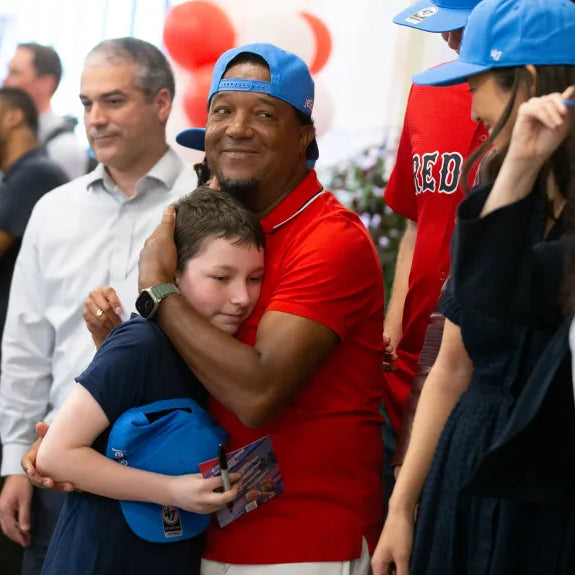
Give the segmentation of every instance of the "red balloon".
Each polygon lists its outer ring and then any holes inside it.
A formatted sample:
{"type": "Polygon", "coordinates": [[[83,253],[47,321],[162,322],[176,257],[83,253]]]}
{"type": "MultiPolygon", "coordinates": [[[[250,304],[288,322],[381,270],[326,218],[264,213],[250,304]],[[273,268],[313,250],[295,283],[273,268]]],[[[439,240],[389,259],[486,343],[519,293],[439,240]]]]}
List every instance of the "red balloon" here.
{"type": "Polygon", "coordinates": [[[225,12],[218,6],[210,2],[201,0],[196,0],[177,5],[169,10],[164,26],[164,42],[172,58],[179,64],[190,71],[210,63],[214,63],[221,54],[235,45],[235,32],[225,12]]]}
{"type": "Polygon", "coordinates": [[[183,105],[191,127],[205,127],[207,119],[207,102],[214,64],[208,64],[196,70],[193,76],[193,82],[188,88],[184,96],[183,105]]]}
{"type": "Polygon", "coordinates": [[[329,30],[323,21],[316,16],[307,12],[303,11],[299,13],[309,24],[314,34],[316,41],[316,51],[314,59],[310,66],[310,73],[315,74],[321,70],[329,59],[332,47],[332,39],[329,30]]]}

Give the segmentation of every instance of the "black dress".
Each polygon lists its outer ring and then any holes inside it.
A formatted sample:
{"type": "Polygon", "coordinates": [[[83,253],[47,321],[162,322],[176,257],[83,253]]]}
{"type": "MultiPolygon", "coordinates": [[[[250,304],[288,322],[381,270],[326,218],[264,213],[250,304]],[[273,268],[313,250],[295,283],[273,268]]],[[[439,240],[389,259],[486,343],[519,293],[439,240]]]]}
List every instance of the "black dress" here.
{"type": "MultiPolygon", "coordinates": [[[[473,363],[472,381],[450,414],[440,438],[419,506],[410,571],[412,575],[431,574],[444,575],[575,574],[575,507],[572,500],[558,501],[551,497],[531,500],[485,496],[469,485],[488,450],[501,438],[531,373],[563,321],[560,302],[564,248],[561,222],[557,223],[544,240],[545,214],[542,200],[534,194],[479,219],[479,214],[491,189],[481,187],[462,202],[454,240],[454,259],[451,284],[443,298],[443,311],[449,320],[460,326],[464,345],[473,363]]],[[[561,370],[565,389],[572,390],[569,371],[561,370]]],[[[546,452],[540,448],[530,455],[545,460],[546,452]]],[[[573,405],[573,391],[569,391],[570,409],[573,405]]]]}

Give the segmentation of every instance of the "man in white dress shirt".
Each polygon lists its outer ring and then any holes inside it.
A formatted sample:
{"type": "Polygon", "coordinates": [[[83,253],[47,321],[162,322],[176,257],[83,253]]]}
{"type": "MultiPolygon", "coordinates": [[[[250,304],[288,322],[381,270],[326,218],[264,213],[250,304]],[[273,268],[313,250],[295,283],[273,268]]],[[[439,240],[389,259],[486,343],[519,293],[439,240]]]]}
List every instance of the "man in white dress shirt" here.
{"type": "Polygon", "coordinates": [[[65,118],[55,114],[51,107],[51,100],[58,87],[62,73],[61,59],[53,48],[35,43],[24,43],[18,45],[16,52],[8,66],[8,70],[3,86],[21,88],[31,96],[37,108],[39,116],[39,127],[38,134],[40,142],[46,146],[49,156],[61,166],[71,179],[81,176],[87,172],[88,164],[88,152],[73,132],[75,121],[71,123],[69,118],[65,118]]]}
{"type": "Polygon", "coordinates": [[[174,96],[174,79],[168,63],[160,51],[146,42],[132,38],[103,41],[88,54],[82,76],[80,97],[84,108],[84,122],[89,141],[100,163],[96,170],[54,190],[38,202],[31,216],[14,272],[3,342],[0,388],[0,430],[3,447],[1,475],[7,476],[0,497],[0,524],[5,534],[25,547],[24,575],[39,574],[52,529],[58,515],[62,494],[51,490],[33,489],[20,466],[20,461],[35,439],[35,423],[42,420],[50,422],[74,383],[74,378],[89,364],[95,349],[81,316],[88,291],[107,284],[114,287],[126,312],[130,311],[137,294],[138,256],[144,241],[160,220],[163,208],[195,187],[195,175],[192,169],[184,166],[166,142],[165,128],[174,96]]]}

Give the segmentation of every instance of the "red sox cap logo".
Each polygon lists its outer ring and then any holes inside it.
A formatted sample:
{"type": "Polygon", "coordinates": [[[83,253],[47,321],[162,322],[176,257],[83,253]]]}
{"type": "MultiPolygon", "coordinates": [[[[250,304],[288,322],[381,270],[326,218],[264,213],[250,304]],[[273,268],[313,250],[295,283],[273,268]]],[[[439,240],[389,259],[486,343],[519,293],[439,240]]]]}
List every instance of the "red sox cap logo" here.
{"type": "Polygon", "coordinates": [[[406,22],[413,24],[418,24],[422,22],[430,17],[434,15],[438,12],[438,8],[434,6],[430,6],[419,11],[413,14],[406,18],[406,22]]]}

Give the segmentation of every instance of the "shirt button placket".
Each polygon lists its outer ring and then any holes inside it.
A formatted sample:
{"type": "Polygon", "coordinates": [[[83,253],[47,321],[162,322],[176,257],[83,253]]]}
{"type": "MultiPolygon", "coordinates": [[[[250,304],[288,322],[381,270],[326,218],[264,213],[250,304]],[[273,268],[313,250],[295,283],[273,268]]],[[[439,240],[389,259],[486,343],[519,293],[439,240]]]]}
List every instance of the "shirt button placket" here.
{"type": "Polygon", "coordinates": [[[131,217],[132,212],[131,207],[131,201],[125,201],[120,205],[113,236],[114,238],[112,249],[111,260],[110,279],[112,284],[118,283],[125,279],[131,245],[132,226],[131,217]]]}

